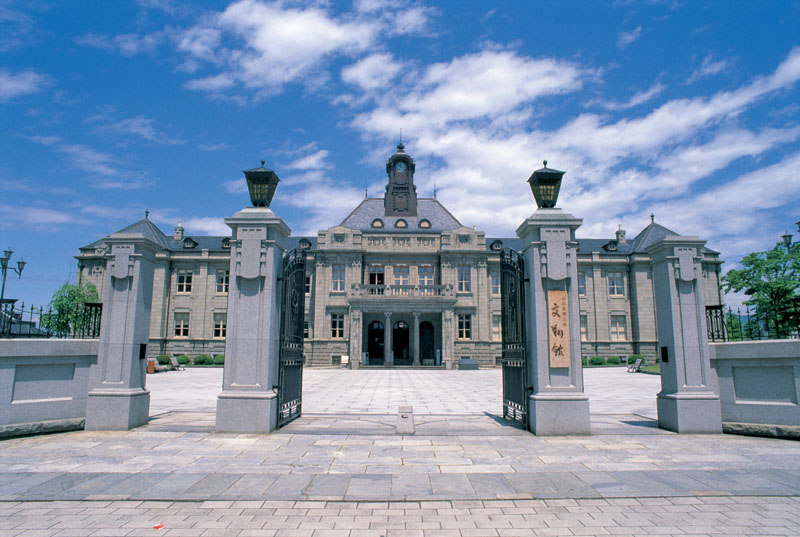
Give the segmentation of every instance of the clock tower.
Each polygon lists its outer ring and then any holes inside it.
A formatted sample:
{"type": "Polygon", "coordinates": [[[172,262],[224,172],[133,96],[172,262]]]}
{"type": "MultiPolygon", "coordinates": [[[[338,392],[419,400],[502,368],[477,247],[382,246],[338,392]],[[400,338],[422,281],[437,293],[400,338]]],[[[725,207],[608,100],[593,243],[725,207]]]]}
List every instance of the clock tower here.
{"type": "Polygon", "coordinates": [[[413,182],[415,167],[415,162],[404,150],[404,145],[401,141],[397,147],[397,152],[388,159],[386,169],[389,181],[386,187],[385,200],[385,216],[408,216],[413,217],[417,216],[417,203],[416,188],[413,182]]]}

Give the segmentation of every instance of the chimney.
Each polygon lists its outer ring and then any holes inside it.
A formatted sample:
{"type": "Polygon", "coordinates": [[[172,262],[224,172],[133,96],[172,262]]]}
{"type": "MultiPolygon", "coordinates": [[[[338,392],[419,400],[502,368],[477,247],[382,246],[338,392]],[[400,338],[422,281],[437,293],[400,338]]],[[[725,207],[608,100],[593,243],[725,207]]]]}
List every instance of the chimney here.
{"type": "Polygon", "coordinates": [[[175,228],[173,237],[175,241],[182,241],[184,238],[184,228],[182,227],[182,223],[180,220],[175,228]]]}
{"type": "Polygon", "coordinates": [[[620,223],[619,228],[616,232],[616,239],[618,244],[625,244],[626,242],[626,231],[622,229],[622,227],[620,223]]]}

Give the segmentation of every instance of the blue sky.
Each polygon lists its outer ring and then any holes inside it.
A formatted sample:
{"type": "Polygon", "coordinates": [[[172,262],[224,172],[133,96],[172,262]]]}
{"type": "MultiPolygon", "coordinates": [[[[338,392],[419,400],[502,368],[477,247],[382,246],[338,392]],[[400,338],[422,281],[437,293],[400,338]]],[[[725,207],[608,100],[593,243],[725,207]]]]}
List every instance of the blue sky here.
{"type": "Polygon", "coordinates": [[[241,170],[258,166],[261,158],[282,177],[272,208],[300,235],[337,224],[365,195],[381,197],[385,180],[384,163],[401,136],[417,162],[416,183],[420,196],[431,196],[436,183],[439,199],[466,225],[475,225],[493,236],[510,236],[535,206],[526,179],[546,158],[550,166],[567,171],[558,205],[585,219],[579,237],[611,237],[621,223],[631,236],[643,228],[654,211],[656,221],[683,234],[698,235],[723,254],[728,270],[749,251],[771,248],[800,216],[800,3],[788,1],[446,2],[363,0],[352,2],[187,2],[180,0],[21,2],[0,0],[0,244],[29,262],[21,281],[11,274],[5,295],[29,302],[46,303],[54,289],[74,277],[76,249],[151,213],[150,218],[168,234],[180,219],[190,234],[226,234],[223,218],[248,205],[241,170]]]}

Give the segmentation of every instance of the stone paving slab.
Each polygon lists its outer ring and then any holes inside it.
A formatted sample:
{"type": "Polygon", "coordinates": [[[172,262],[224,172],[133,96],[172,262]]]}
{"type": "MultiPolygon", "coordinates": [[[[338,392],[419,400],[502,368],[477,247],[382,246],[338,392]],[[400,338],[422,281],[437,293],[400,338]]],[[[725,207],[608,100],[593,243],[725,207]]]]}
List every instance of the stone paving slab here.
{"type": "Polygon", "coordinates": [[[478,501],[443,500],[411,502],[267,501],[234,501],[179,502],[125,501],[0,502],[0,536],[18,537],[39,536],[124,536],[184,536],[280,537],[285,536],[337,537],[439,537],[616,535],[620,536],[729,535],[795,536],[800,534],[800,497],[718,496],[703,498],[635,498],[568,500],[500,500],[478,501]]]}

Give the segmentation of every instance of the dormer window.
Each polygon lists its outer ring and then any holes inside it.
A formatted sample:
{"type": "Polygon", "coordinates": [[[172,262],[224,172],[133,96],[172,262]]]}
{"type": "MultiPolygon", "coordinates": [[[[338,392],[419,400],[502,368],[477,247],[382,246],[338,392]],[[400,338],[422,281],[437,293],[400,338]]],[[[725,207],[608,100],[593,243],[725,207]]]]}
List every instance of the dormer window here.
{"type": "Polygon", "coordinates": [[[222,248],[225,249],[231,249],[230,238],[227,237],[222,239],[222,248]]]}
{"type": "Polygon", "coordinates": [[[398,228],[407,228],[408,226],[407,222],[403,219],[398,219],[395,224],[395,227],[398,228]]]}
{"type": "Polygon", "coordinates": [[[420,219],[418,226],[422,229],[430,229],[431,225],[430,221],[426,219],[422,219],[421,221],[420,219]]]}
{"type": "Polygon", "coordinates": [[[611,241],[607,243],[602,247],[607,251],[612,252],[616,252],[617,250],[617,242],[615,241],[611,241]]]}
{"type": "Polygon", "coordinates": [[[305,250],[307,250],[311,248],[311,243],[308,239],[304,238],[300,239],[299,244],[300,249],[305,250]]]}
{"type": "Polygon", "coordinates": [[[384,224],[382,220],[380,219],[374,219],[372,222],[371,227],[374,228],[383,228],[384,226],[384,224]]]}
{"type": "Polygon", "coordinates": [[[192,249],[197,247],[198,243],[192,239],[188,237],[184,239],[183,244],[183,248],[186,249],[192,249]]]}
{"type": "Polygon", "coordinates": [[[498,240],[493,241],[490,246],[491,251],[498,251],[502,250],[503,246],[503,245],[502,241],[498,239],[498,240]]]}

